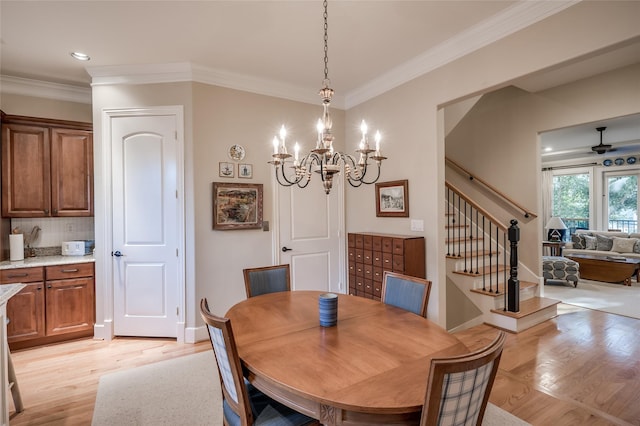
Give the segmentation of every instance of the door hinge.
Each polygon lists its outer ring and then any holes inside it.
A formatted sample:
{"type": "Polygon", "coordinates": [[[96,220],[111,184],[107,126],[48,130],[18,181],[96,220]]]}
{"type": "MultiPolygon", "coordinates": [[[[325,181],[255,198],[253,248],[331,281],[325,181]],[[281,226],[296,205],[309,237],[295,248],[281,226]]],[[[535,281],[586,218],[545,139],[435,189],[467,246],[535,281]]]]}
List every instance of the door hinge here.
{"type": "Polygon", "coordinates": [[[176,307],[176,316],[179,316],[179,307],[176,307]]]}
{"type": "Polygon", "coordinates": [[[175,194],[177,200],[178,198],[178,192],[176,189],[175,194]]]}
{"type": "Polygon", "coordinates": [[[176,248],[176,257],[179,257],[179,250],[180,249],[176,248]]]}

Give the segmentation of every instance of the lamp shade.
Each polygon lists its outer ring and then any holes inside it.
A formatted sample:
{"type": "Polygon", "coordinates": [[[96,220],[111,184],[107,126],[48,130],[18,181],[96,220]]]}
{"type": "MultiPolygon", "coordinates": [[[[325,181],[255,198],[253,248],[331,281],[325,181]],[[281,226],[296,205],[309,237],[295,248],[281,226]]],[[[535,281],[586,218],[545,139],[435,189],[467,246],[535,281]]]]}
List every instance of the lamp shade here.
{"type": "Polygon", "coordinates": [[[545,229],[557,229],[564,230],[568,229],[560,217],[552,217],[547,223],[545,229]]]}

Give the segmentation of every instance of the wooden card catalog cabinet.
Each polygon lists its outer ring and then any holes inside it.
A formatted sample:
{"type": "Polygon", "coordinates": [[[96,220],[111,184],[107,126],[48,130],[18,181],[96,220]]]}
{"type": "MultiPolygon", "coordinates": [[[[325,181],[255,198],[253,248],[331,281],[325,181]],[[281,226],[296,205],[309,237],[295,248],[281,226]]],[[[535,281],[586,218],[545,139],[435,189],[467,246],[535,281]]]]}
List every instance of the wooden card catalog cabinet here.
{"type": "Polygon", "coordinates": [[[348,258],[349,294],[379,300],[381,299],[382,281],[384,271],[391,271],[426,279],[425,254],[425,237],[404,236],[370,233],[348,233],[348,258]]]}

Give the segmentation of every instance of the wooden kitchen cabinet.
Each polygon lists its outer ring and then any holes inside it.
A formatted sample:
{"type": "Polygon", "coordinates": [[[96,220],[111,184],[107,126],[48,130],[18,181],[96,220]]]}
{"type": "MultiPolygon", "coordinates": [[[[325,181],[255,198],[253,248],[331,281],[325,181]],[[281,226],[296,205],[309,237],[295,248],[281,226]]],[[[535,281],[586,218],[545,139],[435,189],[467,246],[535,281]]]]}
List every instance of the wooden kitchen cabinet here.
{"type": "Polygon", "coordinates": [[[57,120],[51,120],[29,117],[4,115],[2,123],[2,217],[66,217],[93,216],[93,144],[91,124],[57,120]]]}
{"type": "Polygon", "coordinates": [[[10,346],[15,342],[21,342],[45,337],[45,300],[44,267],[33,267],[4,270],[0,271],[0,284],[23,283],[27,285],[7,302],[7,317],[10,321],[7,327],[8,342],[10,346]]]}
{"type": "Polygon", "coordinates": [[[421,278],[426,278],[425,253],[425,237],[420,237],[367,233],[348,233],[348,264],[349,294],[379,300],[381,299],[382,282],[384,271],[390,271],[421,278]]]}
{"type": "Polygon", "coordinates": [[[10,320],[7,333],[10,349],[18,349],[78,338],[92,336],[95,316],[94,263],[84,263],[0,270],[0,284],[23,282],[27,286],[7,302],[7,315],[10,320]]]}
{"type": "Polygon", "coordinates": [[[92,336],[95,317],[95,308],[93,263],[84,263],[80,264],[46,266],[46,335],[51,336],[81,332],[85,332],[92,336]]]}

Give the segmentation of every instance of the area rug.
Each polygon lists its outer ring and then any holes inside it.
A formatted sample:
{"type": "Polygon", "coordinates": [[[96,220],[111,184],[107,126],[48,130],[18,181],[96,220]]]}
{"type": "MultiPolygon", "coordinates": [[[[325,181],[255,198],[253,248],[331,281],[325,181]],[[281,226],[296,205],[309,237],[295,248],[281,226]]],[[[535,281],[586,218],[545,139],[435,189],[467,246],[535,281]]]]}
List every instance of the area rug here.
{"type": "MultiPolygon", "coordinates": [[[[218,426],[223,425],[219,378],[212,352],[208,351],[104,375],[100,378],[92,422],[92,426],[132,426],[161,425],[218,426]]],[[[494,405],[489,402],[483,423],[486,426],[525,426],[529,424],[494,405]]]]}
{"type": "Polygon", "coordinates": [[[640,319],[640,284],[632,280],[632,286],[580,279],[576,288],[561,281],[548,282],[544,287],[544,296],[562,301],[563,303],[630,317],[640,319]]]}

